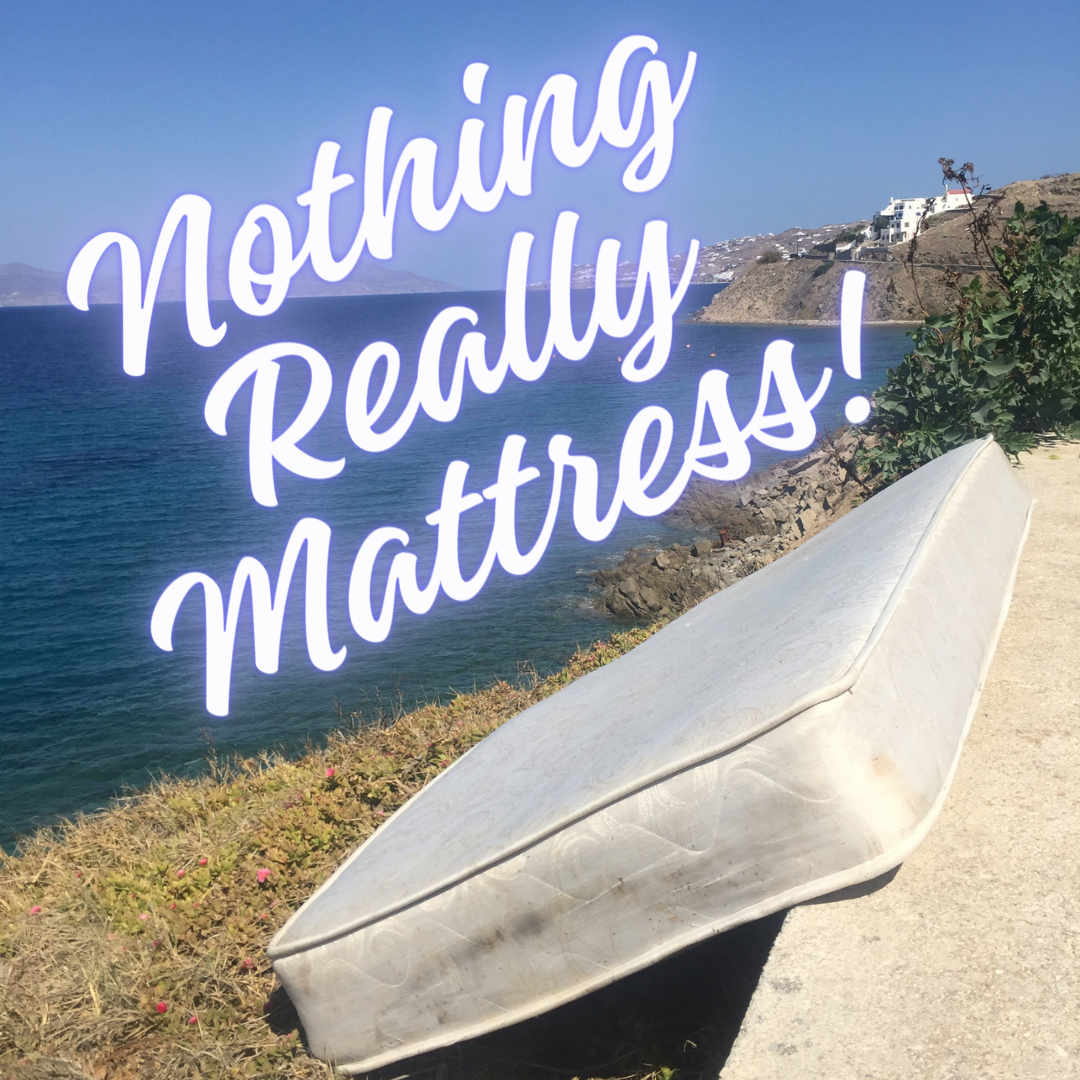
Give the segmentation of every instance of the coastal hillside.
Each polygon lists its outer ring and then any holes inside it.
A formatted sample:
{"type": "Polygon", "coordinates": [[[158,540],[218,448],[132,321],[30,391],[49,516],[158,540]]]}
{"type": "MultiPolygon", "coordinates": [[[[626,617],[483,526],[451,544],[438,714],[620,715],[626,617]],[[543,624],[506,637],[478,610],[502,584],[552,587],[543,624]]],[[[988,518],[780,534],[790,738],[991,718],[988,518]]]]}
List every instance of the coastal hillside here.
{"type": "MultiPolygon", "coordinates": [[[[857,268],[867,274],[864,314],[865,323],[918,322],[927,314],[941,314],[952,305],[956,286],[965,284],[980,271],[969,229],[971,214],[965,210],[931,216],[917,238],[914,282],[907,264],[912,242],[897,244],[887,250],[885,258],[865,259],[852,263],[820,258],[806,258],[754,264],[691,320],[706,323],[751,324],[829,323],[838,321],[840,292],[844,269],[857,268]]],[[[988,206],[991,198],[1001,197],[993,213],[1000,220],[1010,216],[1017,200],[1032,208],[1044,199],[1051,209],[1073,215],[1080,214],[1080,173],[1013,183],[975,201],[976,211],[988,206]]]]}

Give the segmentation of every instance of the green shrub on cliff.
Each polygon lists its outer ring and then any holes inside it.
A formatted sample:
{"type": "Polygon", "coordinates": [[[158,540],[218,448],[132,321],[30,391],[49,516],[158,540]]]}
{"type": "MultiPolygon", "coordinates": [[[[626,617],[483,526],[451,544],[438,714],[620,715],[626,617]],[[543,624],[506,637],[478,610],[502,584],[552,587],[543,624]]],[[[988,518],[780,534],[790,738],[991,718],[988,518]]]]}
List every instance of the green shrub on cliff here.
{"type": "Polygon", "coordinates": [[[1039,432],[1075,433],[1080,421],[1080,218],[1051,211],[1044,201],[1030,211],[1019,201],[992,243],[990,208],[972,219],[973,234],[987,265],[986,282],[978,277],[959,290],[954,311],[929,318],[911,334],[915,346],[876,393],[874,427],[879,443],[865,454],[866,463],[892,479],[968,441],[990,433],[1011,456],[1034,446],[1039,432]]]}

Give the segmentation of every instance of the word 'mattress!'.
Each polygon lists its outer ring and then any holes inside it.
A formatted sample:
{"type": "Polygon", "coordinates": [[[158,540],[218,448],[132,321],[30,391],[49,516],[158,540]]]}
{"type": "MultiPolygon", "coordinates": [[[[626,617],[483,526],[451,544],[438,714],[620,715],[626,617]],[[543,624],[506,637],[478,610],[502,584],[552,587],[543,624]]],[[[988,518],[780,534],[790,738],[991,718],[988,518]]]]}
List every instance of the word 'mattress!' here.
{"type": "MultiPolygon", "coordinates": [[[[733,481],[750,471],[750,440],[785,451],[805,450],[817,434],[813,413],[829,386],[833,370],[824,368],[815,391],[805,397],[793,371],[791,342],[775,341],[765,350],[757,406],[749,421],[741,426],[729,405],[727,372],[708,370],[699,381],[692,431],[681,436],[682,453],[672,459],[676,424],[667,409],[651,404],[635,414],[623,435],[613,496],[605,509],[599,505],[600,469],[593,457],[573,452],[571,437],[554,433],[545,449],[551,489],[542,525],[525,553],[518,544],[517,493],[543,475],[535,465],[524,465],[528,440],[514,433],[504,440],[495,477],[483,488],[469,482],[470,463],[456,459],[446,466],[440,503],[425,519],[436,531],[432,563],[423,569],[406,531],[393,525],[378,526],[362,541],[354,560],[346,600],[351,627],[362,640],[374,643],[388,638],[398,601],[414,615],[429,612],[440,592],[454,601],[470,601],[483,587],[496,563],[512,576],[530,573],[545,553],[572,473],[572,519],[579,536],[594,543],[609,536],[623,510],[650,517],[670,509],[693,475],[733,481]],[[464,577],[458,552],[462,516],[486,502],[492,503],[492,527],[485,554],[471,576],[464,577]],[[373,596],[376,580],[385,580],[380,598],[373,596]],[[782,408],[767,412],[774,392],[782,408]]],[[[386,188],[386,152],[391,110],[377,107],[370,118],[363,176],[363,211],[355,239],[340,260],[330,249],[332,196],[356,181],[336,171],[340,145],[325,141],[317,152],[310,189],[297,198],[308,211],[307,235],[296,250],[286,214],[267,203],[252,208],[235,236],[229,260],[229,293],[241,312],[265,317],[281,307],[293,277],[307,261],[325,281],[340,281],[366,252],[375,259],[391,258],[395,217],[409,170],[412,219],[430,232],[444,229],[462,203],[479,213],[494,210],[506,193],[529,196],[540,126],[550,105],[550,145],[555,159],[574,169],[586,164],[601,140],[616,149],[636,149],[621,178],[630,192],[652,191],[665,177],[672,161],[675,122],[692,82],[696,56],[690,53],[674,94],[665,62],[649,58],[638,74],[628,123],[620,109],[629,60],[638,51],[657,52],[653,39],[631,35],[615,45],[601,73],[592,125],[580,144],[573,134],[577,81],[561,73],[547,79],[530,112],[528,99],[512,94],[504,104],[500,169],[489,189],[479,173],[484,121],[468,118],[460,130],[455,184],[440,207],[433,196],[437,144],[413,138],[401,152],[386,188]],[[273,245],[270,271],[253,270],[250,256],[265,223],[273,245]],[[647,110],[652,130],[642,139],[647,110]]],[[[345,401],[348,436],[362,452],[389,452],[421,414],[440,424],[456,420],[467,382],[482,394],[495,395],[510,375],[528,384],[542,377],[554,354],[575,362],[588,357],[598,334],[627,339],[636,333],[648,297],[652,320],[630,345],[620,369],[625,380],[643,384],[658,375],[670,357],[674,316],[692,278],[699,243],[693,240],[679,281],[670,280],[667,222],[650,220],[644,227],[633,294],[625,315],[616,300],[620,242],[606,238],[598,249],[591,315],[580,337],[571,320],[572,255],[578,215],[566,211],[558,216],[551,247],[549,320],[542,347],[532,356],[526,340],[526,294],[533,233],[515,233],[508,258],[502,342],[493,349],[475,311],[455,304],[433,318],[421,342],[413,387],[400,405],[401,355],[392,342],[374,341],[361,350],[349,376],[345,401]],[[455,327],[465,328],[445,387],[443,378],[445,341],[455,327]]],[[[305,559],[305,628],[309,657],[318,670],[333,671],[344,662],[348,647],[331,645],[328,618],[329,524],[304,516],[290,534],[273,589],[266,566],[250,555],[239,559],[226,602],[221,586],[205,572],[185,572],[165,589],[152,612],[150,632],[159,648],[171,652],[176,616],[192,590],[201,588],[205,615],[206,709],[215,716],[227,716],[236,636],[244,596],[251,595],[257,669],[276,673],[287,600],[301,552],[305,559]]],[[[298,445],[320,422],[333,393],[333,370],[320,352],[299,342],[278,342],[254,349],[233,363],[210,388],[203,415],[212,432],[226,437],[228,413],[241,387],[252,381],[247,439],[251,496],[263,507],[276,507],[275,466],[305,479],[326,480],[342,472],[346,459],[321,460],[298,445]],[[311,378],[303,405],[283,430],[275,411],[281,360],[305,362],[311,378]]],[[[150,323],[167,252],[181,223],[185,221],[185,302],[189,332],[194,342],[208,348],[222,341],[228,326],[211,322],[208,292],[209,202],[185,194],[173,202],[160,232],[144,288],[139,247],[123,233],[105,232],[84,245],[68,273],[68,296],[76,307],[87,310],[90,281],[103,254],[114,244],[120,248],[124,370],[132,376],[144,374],[150,323]]],[[[858,379],[863,274],[849,271],[842,286],[841,341],[845,373],[858,379]]],[[[463,73],[464,96],[479,105],[488,66],[474,62],[463,73]]],[[[854,423],[866,418],[868,403],[856,396],[845,410],[854,423]]]]}
{"type": "MultiPolygon", "coordinates": [[[[362,543],[354,561],[348,592],[348,610],[354,631],[369,643],[383,641],[389,634],[397,595],[413,614],[428,613],[440,591],[453,601],[469,601],[482,589],[496,561],[510,574],[523,576],[535,568],[547,547],[561,500],[567,469],[574,473],[572,512],[575,529],[586,541],[601,541],[611,534],[623,507],[640,516],[658,515],[673,506],[694,473],[717,480],[736,480],[750,470],[750,437],[776,449],[796,451],[810,445],[817,430],[811,413],[827,390],[832,372],[827,367],[810,399],[803,398],[791,366],[792,344],[779,340],[767,347],[757,408],[748,424],[740,428],[727,399],[727,372],[708,370],[699,382],[693,429],[677,473],[661,493],[648,492],[668,461],[674,439],[674,422],[667,409],[650,405],[634,415],[624,437],[619,457],[617,485],[607,510],[598,509],[599,469],[592,456],[571,453],[572,439],[563,433],[551,437],[546,453],[554,468],[547,512],[538,537],[525,555],[519,548],[515,517],[517,490],[542,476],[536,466],[521,467],[527,439],[517,434],[505,438],[495,481],[480,492],[465,492],[470,463],[455,459],[446,469],[440,504],[425,520],[437,530],[436,553],[421,588],[416,555],[404,549],[394,554],[377,616],[370,595],[376,559],[387,545],[409,546],[409,534],[393,526],[377,527],[362,543]],[[462,576],[458,551],[461,516],[487,500],[494,502],[493,528],[487,550],[478,569],[467,580],[462,576]],[[773,385],[780,396],[784,411],[768,415],[766,405],[773,385]],[[659,435],[648,462],[643,461],[645,444],[654,425],[659,435]],[[707,420],[719,438],[705,442],[707,420]],[[790,427],[790,435],[773,433],[790,427]]],[[[256,667],[265,673],[276,673],[285,605],[300,549],[307,544],[305,616],[309,658],[320,670],[334,670],[343,662],[347,648],[331,649],[327,627],[327,574],[331,528],[317,519],[305,518],[296,525],[288,542],[272,598],[267,569],[252,556],[242,559],[235,572],[226,609],[220,586],[204,572],[184,573],[167,588],[153,611],[151,637],[162,650],[172,651],[172,631],[181,603],[196,585],[203,589],[206,614],[206,707],[211,714],[227,715],[236,628],[243,596],[250,583],[254,617],[256,667]]],[[[303,476],[312,476],[293,443],[281,457],[267,436],[272,427],[253,394],[251,425],[263,433],[252,443],[252,490],[272,469],[272,459],[303,476]]]]}

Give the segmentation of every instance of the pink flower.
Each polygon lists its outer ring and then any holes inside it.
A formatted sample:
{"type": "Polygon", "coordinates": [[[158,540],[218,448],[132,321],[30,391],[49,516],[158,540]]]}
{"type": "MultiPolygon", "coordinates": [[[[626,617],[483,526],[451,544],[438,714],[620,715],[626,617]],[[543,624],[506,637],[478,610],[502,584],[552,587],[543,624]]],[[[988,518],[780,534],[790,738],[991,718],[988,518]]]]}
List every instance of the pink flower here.
{"type": "Polygon", "coordinates": [[[176,874],[177,878],[182,878],[186,875],[186,870],[183,868],[178,869],[176,874]]]}
{"type": "Polygon", "coordinates": [[[200,906],[200,902],[198,901],[194,901],[192,907],[196,908],[200,906]]]}
{"type": "Polygon", "coordinates": [[[160,947],[160,940],[155,939],[152,943],[152,949],[156,949],[160,947]]]}
{"type": "Polygon", "coordinates": [[[148,920],[150,916],[148,912],[140,913],[139,918],[142,922],[148,920]]]}
{"type": "Polygon", "coordinates": [[[335,774],[335,769],[332,765],[326,769],[325,774],[327,778],[332,778],[335,774]]]}
{"type": "Polygon", "coordinates": [[[196,1015],[192,1015],[188,1021],[188,1025],[191,1026],[198,1024],[198,1019],[196,1015]]]}
{"type": "Polygon", "coordinates": [[[198,861],[200,866],[205,866],[208,864],[208,860],[205,856],[198,861]]]}
{"type": "Polygon", "coordinates": [[[158,1014],[166,1014],[168,1007],[166,1002],[159,1001],[156,1006],[156,1010],[158,1014]]]}
{"type": "Polygon", "coordinates": [[[246,970],[252,970],[254,967],[254,962],[252,958],[248,957],[243,960],[241,966],[246,970]]]}
{"type": "Polygon", "coordinates": [[[271,870],[268,868],[259,868],[256,874],[258,883],[263,884],[271,876],[271,870]]]}
{"type": "Polygon", "coordinates": [[[42,907],[39,905],[35,905],[30,908],[29,914],[34,915],[38,914],[42,911],[42,907]]]}

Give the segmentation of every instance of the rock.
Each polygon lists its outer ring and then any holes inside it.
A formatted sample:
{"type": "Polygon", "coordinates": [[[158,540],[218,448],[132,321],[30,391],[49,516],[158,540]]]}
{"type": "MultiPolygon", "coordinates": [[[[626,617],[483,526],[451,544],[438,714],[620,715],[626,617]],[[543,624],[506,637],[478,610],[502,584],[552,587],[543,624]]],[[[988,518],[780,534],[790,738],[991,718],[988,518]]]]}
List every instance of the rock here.
{"type": "Polygon", "coordinates": [[[870,440],[861,433],[848,428],[822,440],[822,444],[804,458],[771,467],[740,483],[718,483],[695,478],[668,517],[681,527],[716,531],[716,542],[703,535],[688,546],[676,543],[658,552],[629,551],[617,566],[596,570],[591,577],[601,591],[595,603],[616,618],[642,620],[684,611],[706,597],[766,565],[869,497],[874,492],[858,476],[856,453],[870,440]]]}
{"type": "Polygon", "coordinates": [[[659,595],[653,589],[646,586],[641,589],[639,593],[640,602],[651,612],[658,612],[663,605],[659,595]]]}

